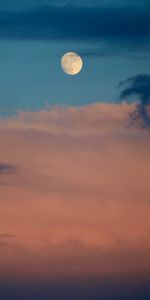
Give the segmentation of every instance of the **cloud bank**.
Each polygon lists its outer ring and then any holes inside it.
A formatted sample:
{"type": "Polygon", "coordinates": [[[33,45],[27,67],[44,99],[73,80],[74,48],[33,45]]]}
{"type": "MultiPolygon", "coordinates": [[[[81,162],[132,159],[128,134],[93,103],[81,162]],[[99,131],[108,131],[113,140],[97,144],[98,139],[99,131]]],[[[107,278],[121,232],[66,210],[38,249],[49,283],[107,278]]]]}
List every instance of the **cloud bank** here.
{"type": "Polygon", "coordinates": [[[150,228],[150,222],[149,218],[150,210],[149,202],[150,198],[149,178],[150,160],[150,130],[143,130],[138,123],[129,128],[130,113],[135,109],[135,104],[121,103],[123,104],[96,104],[78,108],[70,107],[54,107],[46,110],[34,112],[19,112],[16,116],[6,119],[1,119],[0,123],[1,165],[0,179],[1,183],[0,190],[0,226],[1,230],[0,257],[1,270],[0,275],[1,280],[10,277],[48,280],[48,278],[58,278],[74,276],[80,277],[91,276],[120,275],[124,276],[128,273],[147,274],[150,270],[149,258],[150,244],[149,240],[150,228]],[[23,171],[10,173],[11,165],[16,165],[23,171]],[[8,238],[8,234],[14,238],[8,238]]]}
{"type": "Polygon", "coordinates": [[[132,40],[136,41],[139,45],[145,41],[149,44],[150,26],[150,12],[147,5],[147,9],[143,8],[139,10],[136,6],[131,7],[121,6],[115,7],[111,6],[85,7],[65,5],[67,6],[43,6],[21,11],[0,11],[0,39],[25,39],[42,40],[61,39],[65,40],[69,39],[83,41],[89,40],[94,41],[92,40],[125,41],[131,45],[132,40]]]}

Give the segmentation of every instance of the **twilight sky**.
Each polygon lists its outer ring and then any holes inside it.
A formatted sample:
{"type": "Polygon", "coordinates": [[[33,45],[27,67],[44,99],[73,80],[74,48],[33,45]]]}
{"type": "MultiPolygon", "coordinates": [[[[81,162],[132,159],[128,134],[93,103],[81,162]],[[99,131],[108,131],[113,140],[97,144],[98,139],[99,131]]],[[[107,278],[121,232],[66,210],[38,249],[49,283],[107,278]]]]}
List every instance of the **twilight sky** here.
{"type": "Polygon", "coordinates": [[[1,0],[0,5],[0,217],[0,299],[5,300],[131,300],[150,300],[150,262],[149,258],[150,248],[150,189],[149,184],[150,168],[150,0],[92,0],[69,1],[55,0],[1,0]],[[77,52],[83,58],[84,66],[80,74],[73,76],[66,75],[62,70],[60,64],[61,56],[69,51],[77,52]]]}
{"type": "Polygon", "coordinates": [[[150,45],[150,8],[149,1],[121,1],[121,6],[119,1],[73,1],[28,1],[18,0],[12,1],[9,0],[0,2],[0,63],[1,69],[0,76],[1,88],[0,101],[1,109],[5,110],[14,109],[29,109],[33,110],[42,108],[48,104],[56,104],[79,105],[101,101],[110,102],[115,102],[118,95],[117,86],[119,81],[141,73],[149,73],[150,45]],[[84,61],[84,68],[78,77],[71,78],[63,73],[60,67],[60,60],[62,55],[69,51],[75,51],[83,57],[84,61]]]}

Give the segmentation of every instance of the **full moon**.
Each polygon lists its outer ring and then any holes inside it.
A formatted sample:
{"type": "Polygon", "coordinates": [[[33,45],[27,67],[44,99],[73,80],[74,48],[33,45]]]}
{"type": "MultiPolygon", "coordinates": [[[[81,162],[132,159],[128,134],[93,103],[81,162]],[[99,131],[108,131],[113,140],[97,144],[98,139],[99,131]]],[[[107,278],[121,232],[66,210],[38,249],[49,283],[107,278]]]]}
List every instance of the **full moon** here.
{"type": "Polygon", "coordinates": [[[61,60],[61,64],[63,71],[69,75],[75,75],[79,73],[82,69],[83,66],[83,62],[80,56],[77,54],[73,52],[69,52],[67,53],[63,56],[61,60]]]}

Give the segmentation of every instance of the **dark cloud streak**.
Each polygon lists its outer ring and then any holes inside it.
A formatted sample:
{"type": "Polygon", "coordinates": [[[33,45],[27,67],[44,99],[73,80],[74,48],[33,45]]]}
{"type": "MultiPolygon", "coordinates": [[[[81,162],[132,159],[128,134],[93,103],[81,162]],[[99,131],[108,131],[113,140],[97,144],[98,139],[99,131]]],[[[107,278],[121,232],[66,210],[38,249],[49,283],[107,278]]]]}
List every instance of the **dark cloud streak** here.
{"type": "Polygon", "coordinates": [[[0,174],[8,174],[17,173],[18,171],[18,167],[16,165],[4,163],[0,163],[0,174]]]}
{"type": "Polygon", "coordinates": [[[95,8],[76,7],[68,6],[64,7],[47,6],[36,9],[32,9],[27,11],[17,12],[0,12],[0,39],[20,39],[43,40],[60,39],[67,40],[67,39],[83,41],[96,40],[119,40],[132,41],[133,39],[139,41],[150,41],[150,14],[149,10],[140,10],[132,8],[128,8],[124,7],[116,8],[103,7],[95,8]]]}

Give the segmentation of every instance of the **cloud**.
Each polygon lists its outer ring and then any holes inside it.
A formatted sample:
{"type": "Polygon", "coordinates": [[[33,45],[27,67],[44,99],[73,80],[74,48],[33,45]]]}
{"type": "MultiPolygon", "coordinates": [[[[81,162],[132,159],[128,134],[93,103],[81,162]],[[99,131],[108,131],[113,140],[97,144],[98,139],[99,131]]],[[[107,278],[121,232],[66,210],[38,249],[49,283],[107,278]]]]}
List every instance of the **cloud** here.
{"type": "Polygon", "coordinates": [[[120,95],[120,97],[121,99],[126,98],[133,96],[138,96],[138,98],[140,102],[141,103],[137,105],[137,108],[134,113],[131,114],[132,121],[134,121],[139,118],[141,118],[143,121],[143,126],[146,127],[150,127],[150,116],[149,112],[150,98],[150,75],[142,74],[135,76],[127,79],[127,80],[120,82],[120,87],[125,86],[120,95]]]}
{"type": "Polygon", "coordinates": [[[67,278],[93,276],[124,276],[128,273],[137,274],[146,274],[150,271],[149,256],[150,247],[149,236],[150,222],[149,218],[150,208],[149,204],[150,194],[149,182],[150,142],[150,130],[142,130],[137,122],[131,129],[128,125],[130,120],[130,113],[135,110],[136,104],[129,104],[125,103],[115,104],[98,103],[81,107],[52,107],[35,112],[20,112],[14,117],[0,119],[1,165],[8,161],[10,165],[15,163],[26,172],[15,173],[11,177],[7,172],[2,180],[11,184],[7,186],[2,185],[0,189],[0,226],[2,234],[12,233],[18,237],[0,248],[0,279],[8,277],[47,281],[64,277],[67,278]]]}
{"type": "Polygon", "coordinates": [[[146,106],[150,104],[150,75],[142,74],[129,78],[126,80],[120,83],[120,87],[121,86],[127,85],[121,93],[120,97],[122,98],[129,97],[134,95],[138,96],[143,105],[146,106]]]}
{"type": "Polygon", "coordinates": [[[18,167],[16,165],[4,163],[0,163],[0,174],[12,174],[17,172],[18,171],[18,167]]]}
{"type": "Polygon", "coordinates": [[[15,238],[17,236],[11,233],[0,233],[0,240],[2,238],[3,239],[7,238],[5,239],[9,238],[7,239],[11,238],[15,238]]]}
{"type": "Polygon", "coordinates": [[[131,45],[133,41],[140,45],[146,41],[148,47],[149,42],[150,26],[149,10],[143,9],[140,10],[136,8],[120,7],[91,7],[93,8],[74,6],[76,7],[68,6],[59,7],[51,6],[44,6],[39,8],[35,8],[28,10],[13,12],[0,12],[0,39],[37,39],[42,40],[61,39],[65,40],[69,39],[73,40],[96,41],[100,40],[113,41],[124,41],[131,45]]]}
{"type": "Polygon", "coordinates": [[[3,186],[7,186],[11,184],[8,179],[7,177],[7,181],[3,180],[6,175],[11,175],[11,176],[19,172],[20,172],[19,168],[18,166],[13,164],[14,163],[10,164],[3,162],[4,163],[0,163],[0,186],[5,185],[3,186]]]}
{"type": "Polygon", "coordinates": [[[50,106],[49,108],[41,110],[36,112],[28,111],[19,111],[17,115],[6,119],[1,118],[0,123],[0,129],[6,128],[4,129],[32,130],[50,133],[54,135],[60,135],[83,136],[96,135],[116,132],[120,129],[124,129],[128,126],[129,120],[129,115],[136,107],[135,103],[128,105],[125,101],[124,103],[118,104],[95,103],[91,105],[79,106],[81,107],[50,106]]]}
{"type": "Polygon", "coordinates": [[[8,186],[12,184],[10,179],[9,181],[6,175],[9,175],[9,177],[13,175],[14,176],[15,174],[20,172],[20,170],[18,166],[19,165],[16,165],[12,163],[13,164],[9,164],[4,162],[0,163],[0,186],[5,185],[3,186],[8,186]],[[5,178],[6,176],[6,180],[5,178]]]}

